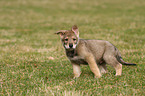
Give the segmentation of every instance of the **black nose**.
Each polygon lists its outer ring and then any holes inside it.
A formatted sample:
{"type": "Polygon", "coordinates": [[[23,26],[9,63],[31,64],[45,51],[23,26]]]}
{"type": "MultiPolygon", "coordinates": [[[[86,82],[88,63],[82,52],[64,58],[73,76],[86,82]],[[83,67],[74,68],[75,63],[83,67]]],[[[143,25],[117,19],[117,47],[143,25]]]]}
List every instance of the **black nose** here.
{"type": "Polygon", "coordinates": [[[72,48],[73,46],[73,44],[69,44],[69,47],[72,48]]]}

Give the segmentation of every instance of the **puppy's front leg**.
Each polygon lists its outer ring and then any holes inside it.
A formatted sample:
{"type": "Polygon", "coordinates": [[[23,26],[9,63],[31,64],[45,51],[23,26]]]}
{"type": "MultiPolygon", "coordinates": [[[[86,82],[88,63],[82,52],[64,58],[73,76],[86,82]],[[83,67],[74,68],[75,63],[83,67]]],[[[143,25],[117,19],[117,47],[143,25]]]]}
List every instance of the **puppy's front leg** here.
{"type": "Polygon", "coordinates": [[[74,79],[79,77],[81,73],[81,69],[79,64],[72,63],[73,67],[74,79]]]}
{"type": "Polygon", "coordinates": [[[97,65],[93,55],[90,54],[86,56],[86,61],[87,61],[92,72],[94,73],[95,77],[96,79],[96,77],[99,78],[101,77],[101,74],[99,69],[97,65]]]}

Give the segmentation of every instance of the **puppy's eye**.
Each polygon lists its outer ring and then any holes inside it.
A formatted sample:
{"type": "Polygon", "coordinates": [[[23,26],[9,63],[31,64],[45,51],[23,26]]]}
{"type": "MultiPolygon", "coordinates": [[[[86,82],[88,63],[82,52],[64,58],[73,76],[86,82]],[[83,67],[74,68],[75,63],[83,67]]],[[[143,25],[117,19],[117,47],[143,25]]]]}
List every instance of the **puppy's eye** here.
{"type": "Polygon", "coordinates": [[[65,39],[65,41],[68,41],[68,39],[65,39]]]}
{"type": "Polygon", "coordinates": [[[73,41],[77,40],[75,39],[74,37],[73,41]]]}

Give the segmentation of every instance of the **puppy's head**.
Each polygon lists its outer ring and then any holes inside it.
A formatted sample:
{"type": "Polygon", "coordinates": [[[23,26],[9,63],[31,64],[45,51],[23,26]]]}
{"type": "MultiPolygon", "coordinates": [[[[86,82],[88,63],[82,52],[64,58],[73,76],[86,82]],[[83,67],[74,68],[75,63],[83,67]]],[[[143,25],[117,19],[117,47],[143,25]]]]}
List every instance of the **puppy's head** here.
{"type": "Polygon", "coordinates": [[[56,34],[59,34],[61,38],[61,40],[65,49],[70,50],[75,49],[79,40],[79,34],[78,27],[75,25],[74,25],[71,30],[61,30],[56,32],[56,34]]]}

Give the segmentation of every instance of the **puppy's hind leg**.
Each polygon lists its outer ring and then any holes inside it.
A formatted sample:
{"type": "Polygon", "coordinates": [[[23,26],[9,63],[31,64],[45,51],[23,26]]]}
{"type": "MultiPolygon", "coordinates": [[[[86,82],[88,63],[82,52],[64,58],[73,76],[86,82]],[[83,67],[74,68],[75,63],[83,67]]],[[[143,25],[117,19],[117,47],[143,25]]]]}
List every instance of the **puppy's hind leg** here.
{"type": "Polygon", "coordinates": [[[104,58],[105,62],[115,68],[116,72],[115,76],[121,76],[122,72],[122,64],[120,64],[114,56],[107,56],[105,57],[104,58]]]}
{"type": "Polygon", "coordinates": [[[122,64],[118,63],[115,67],[114,65],[115,71],[116,69],[116,73],[115,76],[121,76],[122,70],[122,64]]]}
{"type": "Polygon", "coordinates": [[[102,74],[107,73],[107,68],[106,63],[102,63],[104,64],[99,64],[98,66],[100,70],[100,71],[102,74]]]}

